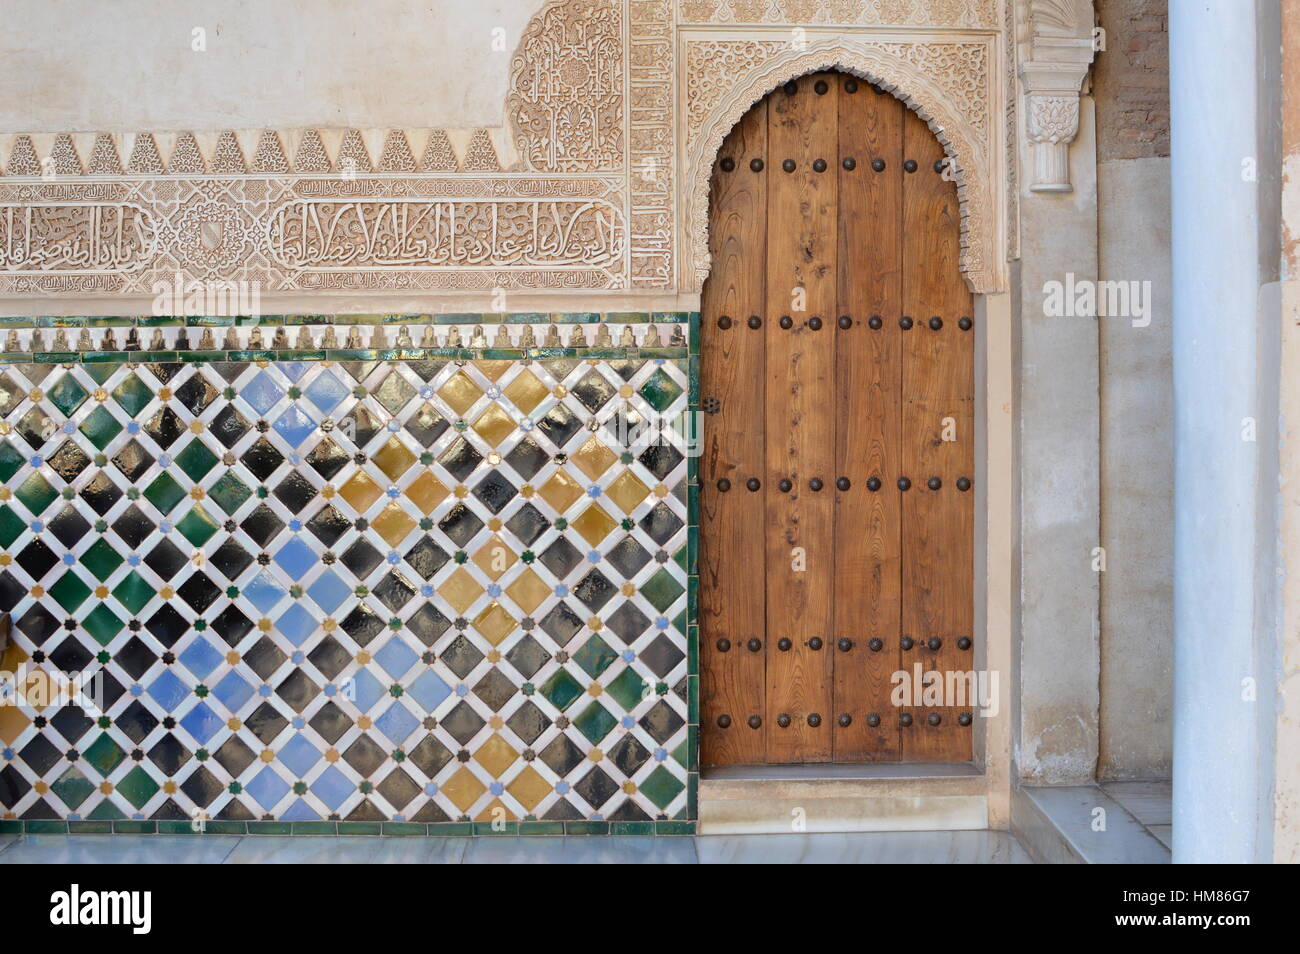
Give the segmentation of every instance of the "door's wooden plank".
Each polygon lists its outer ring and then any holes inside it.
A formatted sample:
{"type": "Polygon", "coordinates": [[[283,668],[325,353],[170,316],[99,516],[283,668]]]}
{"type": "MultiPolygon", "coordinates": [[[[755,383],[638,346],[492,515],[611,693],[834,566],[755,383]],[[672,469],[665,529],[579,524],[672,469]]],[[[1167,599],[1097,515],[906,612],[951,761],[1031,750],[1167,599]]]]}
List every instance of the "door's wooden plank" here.
{"type": "MultiPolygon", "coordinates": [[[[947,685],[972,668],[973,651],[957,648],[960,637],[973,637],[973,494],[956,489],[959,478],[970,478],[973,465],[973,335],[960,327],[962,318],[971,316],[971,299],[959,271],[959,210],[955,185],[935,166],[944,159],[942,147],[923,121],[909,111],[904,124],[904,159],[916,162],[916,171],[903,176],[903,306],[915,324],[903,337],[903,474],[911,480],[911,489],[901,493],[903,630],[916,644],[902,654],[903,668],[938,672],[947,685]]],[[[969,706],[915,707],[908,708],[914,723],[902,732],[902,757],[912,761],[965,761],[971,758],[972,727],[958,725],[960,713],[976,711],[969,706]]]]}
{"type": "Polygon", "coordinates": [[[748,113],[723,143],[711,184],[710,246],[714,265],[701,297],[701,395],[719,400],[720,411],[705,415],[703,453],[699,469],[701,483],[700,572],[701,764],[711,766],[762,763],[766,757],[765,652],[746,648],[752,638],[765,643],[764,556],[764,494],[745,490],[749,477],[765,477],[764,434],[753,410],[763,406],[765,345],[763,331],[749,328],[749,317],[765,314],[766,172],[751,169],[752,159],[766,160],[767,109],[763,103],[748,113]],[[755,714],[764,720],[757,730],[748,725],[755,714]],[[730,481],[730,490],[720,491],[720,480],[730,481]]]}
{"type": "Polygon", "coordinates": [[[835,462],[834,363],[837,269],[837,102],[840,90],[834,73],[806,76],[769,97],[767,311],[764,325],[767,351],[765,410],[767,437],[767,684],[768,762],[824,762],[832,758],[832,624],[834,469],[835,462]],[[790,492],[778,490],[783,478],[794,483],[790,492]],[[789,649],[780,649],[782,639],[791,640],[789,649]],[[783,328],[781,318],[789,317],[790,328],[783,328]]]}
{"type": "Polygon", "coordinates": [[[849,480],[848,490],[836,489],[835,533],[834,758],[839,762],[899,759],[899,727],[890,702],[891,678],[900,662],[900,510],[894,484],[900,465],[901,330],[898,324],[902,305],[902,180],[904,103],[852,76],[839,77],[839,270],[836,358],[836,477],[849,480]],[[840,329],[838,316],[846,316],[852,326],[840,329]],[[871,640],[880,640],[880,650],[871,650],[871,640]],[[873,169],[873,161],[884,161],[883,170],[873,169]],[[881,483],[876,491],[869,490],[873,478],[881,483]]]}

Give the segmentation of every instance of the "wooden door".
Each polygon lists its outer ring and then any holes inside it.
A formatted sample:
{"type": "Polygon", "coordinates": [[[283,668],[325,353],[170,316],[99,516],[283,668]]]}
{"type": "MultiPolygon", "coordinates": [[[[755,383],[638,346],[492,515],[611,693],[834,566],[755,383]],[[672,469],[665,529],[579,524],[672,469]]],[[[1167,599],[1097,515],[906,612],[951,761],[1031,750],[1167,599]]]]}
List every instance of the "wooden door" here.
{"type": "Polygon", "coordinates": [[[765,763],[970,760],[974,701],[954,706],[952,697],[892,699],[898,674],[936,672],[953,687],[956,674],[972,671],[973,513],[973,400],[972,301],[958,269],[959,217],[957,196],[940,145],[923,121],[893,97],[852,76],[822,72],[791,82],[753,107],[720,149],[711,184],[710,233],[713,269],[702,296],[702,393],[705,417],[701,483],[701,616],[702,764],[709,766],[765,763]]]}

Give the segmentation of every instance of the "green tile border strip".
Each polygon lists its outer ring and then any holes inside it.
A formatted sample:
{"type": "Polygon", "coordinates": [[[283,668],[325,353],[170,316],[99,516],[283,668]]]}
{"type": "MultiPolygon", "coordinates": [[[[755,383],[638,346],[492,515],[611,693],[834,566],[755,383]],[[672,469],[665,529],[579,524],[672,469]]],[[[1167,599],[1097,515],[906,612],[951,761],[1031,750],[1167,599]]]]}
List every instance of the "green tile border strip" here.
{"type": "Polygon", "coordinates": [[[67,820],[0,820],[0,835],[67,835],[90,834],[181,835],[248,835],[315,837],[352,836],[422,837],[647,836],[692,836],[697,834],[697,821],[667,820],[639,822],[551,821],[534,820],[512,821],[495,828],[493,823],[465,821],[428,823],[404,822],[372,822],[208,821],[198,830],[192,822],[183,820],[119,820],[113,821],[67,820]]]}

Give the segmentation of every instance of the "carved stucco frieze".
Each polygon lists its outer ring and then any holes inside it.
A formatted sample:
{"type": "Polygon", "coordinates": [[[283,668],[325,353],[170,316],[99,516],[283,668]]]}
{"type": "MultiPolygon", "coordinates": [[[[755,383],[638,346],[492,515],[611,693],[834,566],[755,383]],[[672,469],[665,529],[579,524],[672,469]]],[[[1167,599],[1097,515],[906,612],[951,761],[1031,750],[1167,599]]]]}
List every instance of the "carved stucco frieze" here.
{"type": "Polygon", "coordinates": [[[680,21],[684,24],[742,23],[865,25],[907,25],[976,28],[996,28],[998,23],[997,0],[678,0],[680,21]]]}
{"type": "Polygon", "coordinates": [[[865,38],[855,42],[836,35],[797,45],[787,41],[701,38],[686,41],[687,80],[686,188],[683,231],[694,273],[691,289],[701,288],[711,266],[708,244],[708,185],[714,158],[727,134],[755,102],[793,77],[831,68],[853,72],[899,97],[930,126],[952,160],[962,214],[962,269],[975,292],[1000,290],[1003,272],[995,248],[996,221],[990,106],[990,50],[985,40],[935,43],[865,38]]]}
{"type": "Polygon", "coordinates": [[[1018,69],[1025,103],[1024,130],[1031,154],[1030,190],[1037,192],[1072,192],[1069,164],[1069,147],[1077,135],[1079,123],[1079,95],[1096,51],[1095,21],[1092,0],[1031,0],[1020,8],[1017,43],[1020,60],[1018,69]]]}

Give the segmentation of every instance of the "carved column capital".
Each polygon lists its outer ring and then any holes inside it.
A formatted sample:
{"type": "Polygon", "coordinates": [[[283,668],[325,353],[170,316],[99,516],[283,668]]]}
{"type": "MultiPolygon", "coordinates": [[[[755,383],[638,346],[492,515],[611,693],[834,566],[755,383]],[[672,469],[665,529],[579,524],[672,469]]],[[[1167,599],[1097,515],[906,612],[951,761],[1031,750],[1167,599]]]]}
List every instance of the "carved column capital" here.
{"type": "Polygon", "coordinates": [[[1100,42],[1095,28],[1092,0],[1031,0],[1021,10],[1018,27],[1019,73],[1025,101],[1025,134],[1030,147],[1032,163],[1030,190],[1037,192],[1072,192],[1069,165],[1069,146],[1077,135],[1079,119],[1079,94],[1100,42]]]}

